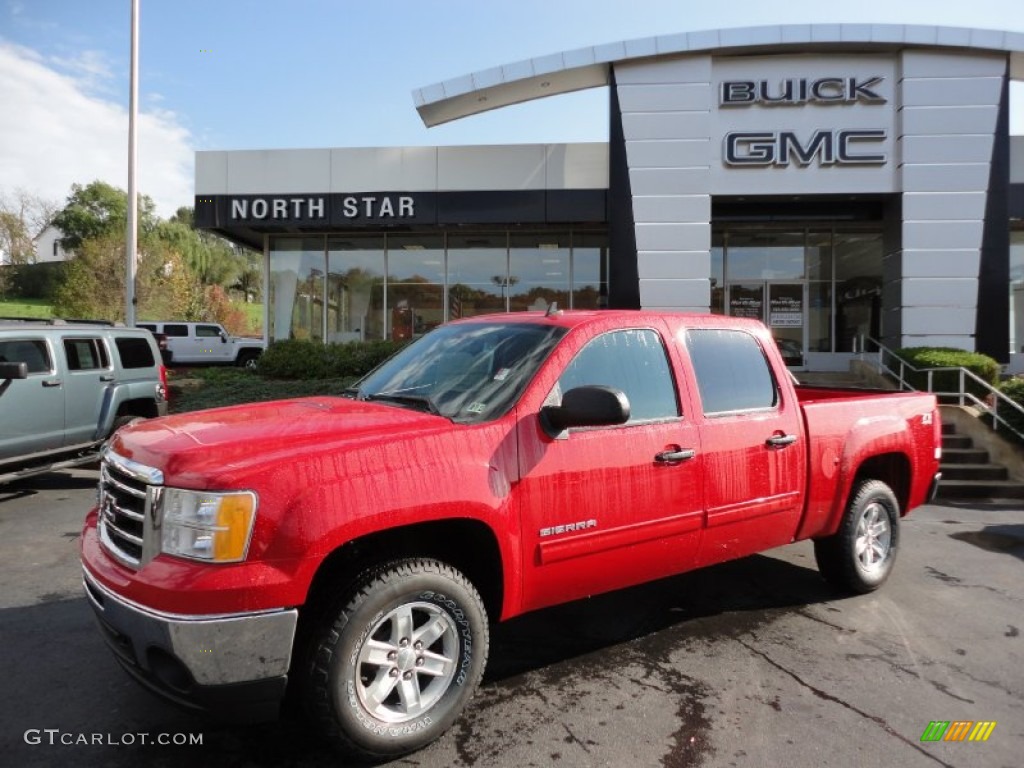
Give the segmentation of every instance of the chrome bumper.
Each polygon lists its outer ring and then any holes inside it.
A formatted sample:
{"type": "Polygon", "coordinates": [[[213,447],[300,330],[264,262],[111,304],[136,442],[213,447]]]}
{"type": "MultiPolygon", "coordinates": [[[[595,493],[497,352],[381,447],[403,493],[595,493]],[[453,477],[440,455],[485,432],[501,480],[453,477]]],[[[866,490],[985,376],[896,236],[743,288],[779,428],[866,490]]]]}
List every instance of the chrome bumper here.
{"type": "Polygon", "coordinates": [[[83,585],[108,645],[124,668],[143,684],[168,698],[190,707],[205,709],[237,702],[251,707],[255,716],[273,716],[285,689],[298,615],[295,609],[214,616],[191,616],[160,613],[128,601],[102,586],[83,568],[83,585]]]}

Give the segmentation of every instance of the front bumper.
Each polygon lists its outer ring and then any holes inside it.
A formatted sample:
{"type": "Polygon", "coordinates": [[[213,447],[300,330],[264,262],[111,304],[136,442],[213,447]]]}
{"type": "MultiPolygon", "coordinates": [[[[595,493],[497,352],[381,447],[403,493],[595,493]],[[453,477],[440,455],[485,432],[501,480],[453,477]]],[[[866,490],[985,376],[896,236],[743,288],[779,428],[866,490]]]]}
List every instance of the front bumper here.
{"type": "Polygon", "coordinates": [[[186,707],[212,711],[221,717],[249,721],[275,718],[285,690],[298,614],[294,609],[214,616],[188,616],[156,612],[125,600],[103,586],[83,568],[83,585],[107,644],[126,671],[151,690],[186,707]]]}

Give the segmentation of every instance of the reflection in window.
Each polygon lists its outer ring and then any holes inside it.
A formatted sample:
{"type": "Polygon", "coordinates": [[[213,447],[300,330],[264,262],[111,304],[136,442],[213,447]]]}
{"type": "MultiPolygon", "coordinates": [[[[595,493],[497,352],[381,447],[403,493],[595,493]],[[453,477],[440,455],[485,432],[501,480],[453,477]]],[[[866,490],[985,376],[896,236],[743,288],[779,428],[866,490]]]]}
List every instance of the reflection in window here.
{"type": "Polygon", "coordinates": [[[553,301],[563,308],[569,308],[570,274],[570,236],[568,232],[543,232],[544,233],[512,234],[510,239],[508,289],[510,298],[509,305],[511,311],[534,310],[545,310],[553,301]]]}
{"type": "Polygon", "coordinates": [[[270,256],[270,338],[274,340],[289,339],[322,339],[323,279],[325,271],[324,237],[306,237],[302,238],[275,238],[270,256]]]}
{"type": "Polygon", "coordinates": [[[403,340],[415,338],[445,322],[446,316],[444,304],[445,256],[443,235],[425,235],[392,236],[388,238],[388,286],[387,293],[388,315],[388,328],[391,340],[403,340]]]}
{"type": "Polygon", "coordinates": [[[710,280],[711,293],[710,312],[716,314],[725,314],[724,240],[724,236],[722,232],[717,231],[712,233],[712,240],[710,254],[711,273],[710,280]]]}
{"type": "Polygon", "coordinates": [[[1024,352],[1024,231],[1011,231],[1010,236],[1010,352],[1024,352]]]}
{"type": "Polygon", "coordinates": [[[804,232],[766,232],[734,232],[729,234],[728,249],[728,267],[730,280],[743,279],[800,279],[804,277],[804,232]]]}
{"type": "Polygon", "coordinates": [[[881,234],[866,232],[841,233],[837,232],[834,237],[835,302],[836,306],[835,331],[837,352],[851,352],[857,350],[857,337],[868,336],[877,339],[881,338],[881,304],[883,247],[881,234]]]}
{"type": "Polygon", "coordinates": [[[770,408],[777,402],[774,380],[758,341],[751,335],[741,331],[712,329],[704,330],[689,330],[686,335],[688,349],[696,376],[704,413],[711,414],[770,408]]]}
{"type": "Polygon", "coordinates": [[[327,342],[381,340],[385,335],[383,323],[385,243],[384,235],[361,236],[353,235],[342,237],[329,237],[328,242],[327,316],[327,342]]]}
{"type": "Polygon", "coordinates": [[[642,329],[607,333],[589,342],[570,363],[559,380],[558,386],[562,394],[576,387],[588,385],[606,385],[624,392],[630,405],[630,422],[678,417],[679,413],[673,378],[664,347],[658,334],[654,330],[642,329]]]}
{"type": "Polygon", "coordinates": [[[573,286],[571,307],[575,309],[595,309],[607,307],[608,295],[608,248],[606,235],[595,233],[577,233],[573,235],[572,268],[572,276],[573,286]]]}
{"type": "Polygon", "coordinates": [[[507,233],[480,233],[469,235],[449,235],[448,243],[449,320],[487,313],[505,312],[507,305],[507,233]]]}

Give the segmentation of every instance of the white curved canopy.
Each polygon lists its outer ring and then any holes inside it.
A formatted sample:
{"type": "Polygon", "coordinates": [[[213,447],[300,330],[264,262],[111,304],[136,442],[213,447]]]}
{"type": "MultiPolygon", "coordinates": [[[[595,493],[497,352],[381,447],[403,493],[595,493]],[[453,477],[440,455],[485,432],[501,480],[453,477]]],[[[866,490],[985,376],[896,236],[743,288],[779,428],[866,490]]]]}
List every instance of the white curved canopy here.
{"type": "Polygon", "coordinates": [[[413,93],[414,102],[423,122],[429,127],[498,108],[550,96],[609,84],[611,64],[638,59],[692,53],[770,53],[784,51],[890,50],[908,47],[926,47],[997,51],[1010,53],[1010,78],[1024,80],[1024,34],[1006,31],[921,25],[867,24],[803,24],[721,29],[635,39],[571,50],[491,68],[417,89],[413,93]]]}

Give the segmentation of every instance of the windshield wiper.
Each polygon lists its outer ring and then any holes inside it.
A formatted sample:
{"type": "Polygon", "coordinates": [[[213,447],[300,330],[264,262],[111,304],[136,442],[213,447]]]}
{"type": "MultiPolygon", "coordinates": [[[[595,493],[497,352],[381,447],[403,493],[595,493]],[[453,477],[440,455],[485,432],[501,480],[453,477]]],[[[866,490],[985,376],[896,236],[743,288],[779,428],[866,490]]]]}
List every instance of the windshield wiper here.
{"type": "Polygon", "coordinates": [[[421,410],[425,410],[434,415],[441,415],[441,414],[435,403],[427,395],[420,395],[390,392],[381,392],[377,393],[369,394],[364,395],[362,399],[369,401],[378,401],[393,402],[400,405],[404,404],[408,405],[419,406],[421,410]]]}

